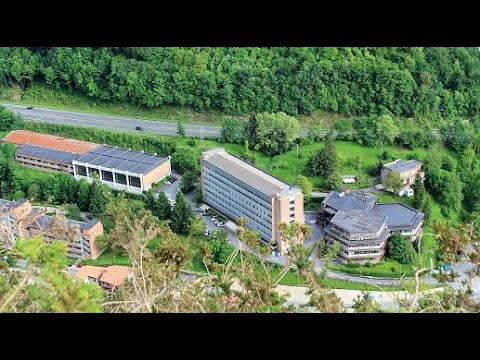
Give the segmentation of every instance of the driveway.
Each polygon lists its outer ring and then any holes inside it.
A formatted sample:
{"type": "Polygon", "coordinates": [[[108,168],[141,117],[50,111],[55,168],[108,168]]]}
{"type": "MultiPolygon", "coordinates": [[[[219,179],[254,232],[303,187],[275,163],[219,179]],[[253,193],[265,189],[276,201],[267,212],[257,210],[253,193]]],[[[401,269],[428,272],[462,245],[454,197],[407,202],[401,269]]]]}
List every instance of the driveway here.
{"type": "Polygon", "coordinates": [[[177,190],[180,188],[181,180],[181,175],[176,172],[172,170],[171,176],[175,176],[178,180],[174,182],[174,183],[170,185],[164,184],[156,189],[155,191],[154,189],[154,195],[157,199],[160,192],[164,192],[169,199],[173,200],[175,199],[177,190]]]}

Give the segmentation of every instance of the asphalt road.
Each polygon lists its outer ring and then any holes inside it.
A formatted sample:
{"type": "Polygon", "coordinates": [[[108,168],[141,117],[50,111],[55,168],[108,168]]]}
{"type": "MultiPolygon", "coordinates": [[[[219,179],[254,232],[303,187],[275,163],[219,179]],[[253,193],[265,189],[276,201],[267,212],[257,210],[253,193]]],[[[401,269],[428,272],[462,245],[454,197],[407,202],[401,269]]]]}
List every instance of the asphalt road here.
{"type": "MultiPolygon", "coordinates": [[[[10,105],[4,104],[5,107],[15,111],[21,115],[27,120],[57,124],[65,124],[83,126],[88,126],[116,130],[141,132],[134,129],[138,126],[143,127],[144,132],[155,133],[166,135],[177,135],[177,124],[173,122],[150,120],[145,120],[133,118],[115,116],[92,114],[68,111],[47,109],[38,107],[28,110],[25,105],[10,105]]],[[[194,125],[184,124],[185,129],[187,136],[209,137],[219,137],[221,126],[194,125]]]]}
{"type": "MultiPolygon", "coordinates": [[[[143,128],[144,132],[161,134],[166,135],[177,135],[177,124],[174,122],[141,119],[115,116],[92,114],[78,112],[58,110],[36,107],[30,110],[26,109],[26,105],[17,105],[3,104],[4,106],[17,112],[23,116],[26,120],[58,124],[65,124],[81,126],[88,126],[114,130],[127,131],[131,131],[136,132],[135,128],[139,126],[143,128]]],[[[207,137],[215,138],[220,136],[221,127],[212,125],[198,125],[184,124],[185,130],[187,136],[207,137]]],[[[432,129],[432,132],[435,137],[440,138],[440,129],[432,129]]],[[[304,137],[308,135],[308,130],[302,130],[299,136],[304,137]]],[[[327,134],[329,130],[322,130],[317,133],[323,136],[327,134]]],[[[339,133],[335,130],[334,133],[339,133]]]]}

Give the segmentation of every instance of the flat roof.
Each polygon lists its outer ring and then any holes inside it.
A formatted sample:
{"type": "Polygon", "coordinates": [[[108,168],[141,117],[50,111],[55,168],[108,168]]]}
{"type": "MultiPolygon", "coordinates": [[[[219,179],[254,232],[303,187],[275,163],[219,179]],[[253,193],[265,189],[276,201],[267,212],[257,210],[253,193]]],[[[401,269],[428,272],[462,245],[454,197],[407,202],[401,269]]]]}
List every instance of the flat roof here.
{"type": "Polygon", "coordinates": [[[103,145],[76,159],[76,162],[81,163],[99,166],[109,169],[114,169],[127,172],[144,175],[150,172],[169,160],[168,158],[164,158],[153,154],[144,153],[139,151],[103,145]]]}
{"type": "Polygon", "coordinates": [[[77,159],[80,155],[80,154],[47,148],[34,145],[22,144],[16,149],[16,154],[19,155],[53,161],[62,163],[71,164],[73,160],[77,159]]]}
{"type": "Polygon", "coordinates": [[[254,166],[225,151],[224,149],[215,149],[203,152],[204,157],[204,161],[231,175],[247,185],[270,197],[276,194],[288,194],[289,192],[293,195],[295,193],[300,192],[300,189],[292,186],[254,166]]]}
{"type": "Polygon", "coordinates": [[[390,228],[401,227],[412,228],[416,228],[420,222],[424,217],[425,214],[407,205],[398,202],[396,203],[390,203],[376,204],[372,210],[387,218],[387,226],[390,228]]]}
{"type": "Polygon", "coordinates": [[[400,159],[398,159],[390,163],[384,165],[384,167],[401,173],[412,169],[419,165],[422,165],[422,163],[414,159],[407,161],[400,159]]]}
{"type": "Polygon", "coordinates": [[[332,219],[330,223],[340,227],[348,231],[351,236],[357,234],[374,234],[381,230],[386,221],[385,217],[371,210],[357,210],[345,211],[339,210],[332,219]]]}
{"type": "Polygon", "coordinates": [[[354,190],[349,193],[346,193],[334,191],[330,192],[329,196],[321,202],[337,210],[347,211],[354,210],[367,210],[372,208],[377,201],[377,197],[374,195],[361,190],[354,190]]]}
{"type": "Polygon", "coordinates": [[[23,130],[13,130],[3,138],[3,141],[10,142],[20,146],[21,144],[40,146],[46,148],[70,152],[80,154],[84,154],[98,147],[99,144],[78,140],[71,139],[53,135],[39,133],[23,130]]]}

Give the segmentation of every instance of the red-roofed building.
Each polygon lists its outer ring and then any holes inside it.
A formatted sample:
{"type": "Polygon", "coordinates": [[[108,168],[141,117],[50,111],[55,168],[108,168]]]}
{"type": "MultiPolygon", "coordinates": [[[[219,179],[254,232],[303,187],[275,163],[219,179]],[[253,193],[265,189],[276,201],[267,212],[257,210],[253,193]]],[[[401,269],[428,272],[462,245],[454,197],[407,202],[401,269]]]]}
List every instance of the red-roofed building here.
{"type": "Polygon", "coordinates": [[[22,130],[12,130],[3,140],[3,142],[9,142],[17,145],[32,145],[50,149],[63,151],[71,153],[81,154],[83,155],[101,145],[94,143],[66,138],[58,136],[45,134],[22,130]]]}

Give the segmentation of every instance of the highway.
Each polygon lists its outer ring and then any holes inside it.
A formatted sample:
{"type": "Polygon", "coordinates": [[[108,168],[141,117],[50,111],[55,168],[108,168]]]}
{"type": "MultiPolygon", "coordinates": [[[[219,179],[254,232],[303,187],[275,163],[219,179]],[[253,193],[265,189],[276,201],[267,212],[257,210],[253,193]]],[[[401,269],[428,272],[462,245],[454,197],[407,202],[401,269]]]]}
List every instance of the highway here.
{"type": "MultiPolygon", "coordinates": [[[[97,127],[106,129],[126,131],[132,131],[141,132],[134,129],[140,125],[144,130],[144,132],[155,133],[166,135],[177,135],[177,124],[173,122],[150,120],[115,116],[92,114],[68,111],[50,109],[38,107],[28,110],[25,105],[16,105],[2,104],[6,107],[17,112],[27,120],[57,124],[97,127]]],[[[206,137],[219,137],[221,126],[194,125],[184,124],[185,129],[187,136],[206,137]]]]}
{"type": "MultiPolygon", "coordinates": [[[[143,132],[154,133],[177,136],[177,123],[158,120],[150,120],[117,116],[93,114],[78,112],[50,109],[39,107],[35,107],[29,110],[26,105],[19,105],[1,104],[4,106],[15,111],[28,120],[56,124],[60,124],[95,127],[112,130],[141,132],[134,129],[138,126],[144,128],[143,132]]],[[[185,131],[187,136],[218,138],[220,135],[221,126],[184,124],[185,131]]],[[[432,132],[435,137],[440,138],[440,129],[431,129],[432,132]]],[[[325,136],[329,130],[320,130],[316,134],[325,136]]],[[[307,129],[300,132],[300,137],[306,137],[308,133],[307,129]]],[[[336,135],[340,134],[337,130],[332,132],[336,135]]],[[[355,133],[355,130],[348,133],[355,133]]]]}

